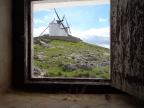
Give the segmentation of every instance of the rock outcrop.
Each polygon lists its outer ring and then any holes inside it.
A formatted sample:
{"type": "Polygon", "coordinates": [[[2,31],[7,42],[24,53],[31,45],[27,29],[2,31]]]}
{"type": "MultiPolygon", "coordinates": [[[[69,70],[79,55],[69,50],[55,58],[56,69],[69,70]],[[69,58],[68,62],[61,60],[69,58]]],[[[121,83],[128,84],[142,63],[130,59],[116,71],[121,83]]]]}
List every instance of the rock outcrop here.
{"type": "Polygon", "coordinates": [[[41,75],[41,70],[38,68],[34,67],[34,69],[33,74],[38,76],[41,75]]]}
{"type": "Polygon", "coordinates": [[[77,70],[77,67],[74,65],[70,64],[66,64],[63,66],[63,70],[64,69],[70,72],[73,71],[77,70]]]}

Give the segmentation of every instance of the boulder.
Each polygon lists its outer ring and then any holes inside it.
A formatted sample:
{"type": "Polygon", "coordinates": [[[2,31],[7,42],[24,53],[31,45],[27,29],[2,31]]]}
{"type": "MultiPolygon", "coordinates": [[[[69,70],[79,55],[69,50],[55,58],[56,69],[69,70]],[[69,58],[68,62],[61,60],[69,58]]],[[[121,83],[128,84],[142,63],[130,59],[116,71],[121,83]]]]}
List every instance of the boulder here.
{"type": "Polygon", "coordinates": [[[76,60],[72,62],[76,64],[78,62],[76,60]]]}
{"type": "Polygon", "coordinates": [[[94,74],[89,77],[91,78],[97,78],[96,74],[94,74]]]}
{"type": "Polygon", "coordinates": [[[42,41],[46,43],[48,43],[52,41],[48,40],[43,39],[42,41]]]}
{"type": "Polygon", "coordinates": [[[101,65],[102,66],[110,65],[110,61],[105,61],[107,62],[102,62],[101,65]]]}
{"type": "Polygon", "coordinates": [[[83,58],[87,61],[96,61],[99,60],[95,57],[85,57],[83,58]]]}
{"type": "Polygon", "coordinates": [[[89,71],[92,70],[92,66],[91,68],[90,65],[85,64],[81,64],[76,66],[78,67],[78,68],[89,71]]]}
{"type": "Polygon", "coordinates": [[[45,60],[41,59],[36,60],[39,61],[43,63],[45,63],[45,60]]]}
{"type": "Polygon", "coordinates": [[[69,64],[65,64],[63,67],[63,69],[70,71],[69,72],[77,70],[77,67],[75,65],[69,64]]]}
{"type": "Polygon", "coordinates": [[[40,42],[41,41],[37,40],[33,43],[38,44],[40,44],[40,42]]]}
{"type": "Polygon", "coordinates": [[[42,76],[46,77],[50,77],[51,76],[47,73],[43,73],[45,74],[42,76]]]}
{"type": "Polygon", "coordinates": [[[48,48],[49,46],[49,45],[42,41],[41,40],[39,46],[40,44],[40,46],[48,48]]]}
{"type": "Polygon", "coordinates": [[[62,56],[64,57],[61,58],[66,59],[71,59],[71,57],[62,56]]]}
{"type": "Polygon", "coordinates": [[[39,75],[37,76],[41,75],[41,70],[38,68],[34,67],[33,75],[34,74],[35,75],[39,75]]]}

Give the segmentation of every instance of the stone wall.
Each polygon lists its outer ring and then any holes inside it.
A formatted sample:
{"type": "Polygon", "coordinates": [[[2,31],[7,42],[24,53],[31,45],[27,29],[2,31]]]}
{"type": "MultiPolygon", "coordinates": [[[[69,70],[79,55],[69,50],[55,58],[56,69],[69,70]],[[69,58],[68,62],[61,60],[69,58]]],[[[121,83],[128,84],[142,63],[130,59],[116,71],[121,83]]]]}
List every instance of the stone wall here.
{"type": "Polygon", "coordinates": [[[54,39],[67,41],[72,42],[78,42],[83,41],[81,39],[73,36],[67,36],[69,37],[63,36],[52,36],[45,35],[38,37],[34,37],[34,40],[39,39],[44,39],[42,38],[49,39],[54,39]]]}

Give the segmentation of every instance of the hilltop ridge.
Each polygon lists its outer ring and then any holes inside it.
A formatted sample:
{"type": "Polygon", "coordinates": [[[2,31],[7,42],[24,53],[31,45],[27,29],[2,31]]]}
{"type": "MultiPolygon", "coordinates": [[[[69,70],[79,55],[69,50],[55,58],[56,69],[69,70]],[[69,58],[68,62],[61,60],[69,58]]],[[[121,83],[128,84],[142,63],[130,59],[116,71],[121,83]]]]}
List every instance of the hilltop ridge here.
{"type": "Polygon", "coordinates": [[[73,36],[68,35],[70,36],[49,36],[48,34],[46,35],[41,36],[37,37],[34,37],[34,40],[41,39],[51,39],[62,40],[72,42],[78,42],[82,41],[80,38],[73,36]]]}

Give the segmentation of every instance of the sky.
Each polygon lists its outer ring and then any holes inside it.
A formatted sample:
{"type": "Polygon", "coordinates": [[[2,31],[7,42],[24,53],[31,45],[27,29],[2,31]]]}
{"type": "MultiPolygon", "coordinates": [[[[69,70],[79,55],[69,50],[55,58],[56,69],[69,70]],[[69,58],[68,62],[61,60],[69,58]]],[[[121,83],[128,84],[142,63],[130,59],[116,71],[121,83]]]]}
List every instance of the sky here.
{"type": "MultiPolygon", "coordinates": [[[[70,26],[70,28],[72,35],[79,38],[85,42],[92,44],[98,45],[103,47],[110,48],[110,26],[109,18],[110,16],[110,5],[108,4],[103,4],[99,5],[95,5],[81,6],[70,7],[60,8],[56,8],[56,10],[61,20],[64,14],[70,26]]],[[[58,19],[55,13],[54,9],[47,9],[49,10],[45,10],[36,12],[33,13],[34,24],[33,29],[34,27],[33,34],[35,36],[39,36],[54,18],[57,20],[59,20],[58,19]]],[[[42,34],[47,34],[49,33],[49,29],[48,29],[42,34]]],[[[65,19],[63,22],[66,27],[65,19]]]]}

